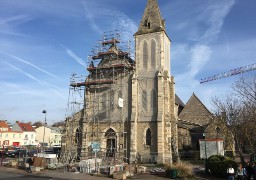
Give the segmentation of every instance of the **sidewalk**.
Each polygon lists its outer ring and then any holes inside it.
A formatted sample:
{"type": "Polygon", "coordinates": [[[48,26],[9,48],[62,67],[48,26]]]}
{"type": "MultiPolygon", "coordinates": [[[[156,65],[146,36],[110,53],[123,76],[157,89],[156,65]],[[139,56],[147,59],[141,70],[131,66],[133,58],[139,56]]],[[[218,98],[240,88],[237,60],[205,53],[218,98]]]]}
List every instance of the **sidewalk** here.
{"type": "MultiPolygon", "coordinates": [[[[29,173],[21,169],[13,168],[2,166],[0,166],[0,170],[9,173],[24,175],[24,177],[34,177],[43,178],[41,179],[46,178],[52,180],[97,180],[110,179],[112,178],[104,177],[94,176],[87,174],[71,172],[64,173],[63,169],[53,170],[44,170],[39,172],[35,172],[29,173]]],[[[138,174],[131,177],[128,179],[139,179],[156,180],[154,179],[161,180],[165,180],[169,178],[167,178],[153,175],[147,173],[145,174],[138,174]]],[[[194,179],[199,180],[223,180],[223,178],[220,178],[212,177],[203,173],[195,172],[196,178],[194,179]]]]}
{"type": "MultiPolygon", "coordinates": [[[[104,177],[92,176],[87,174],[77,173],[72,172],[64,173],[63,170],[44,170],[40,172],[35,172],[29,173],[23,170],[15,168],[11,168],[2,166],[0,166],[0,170],[9,173],[18,174],[24,176],[20,179],[24,179],[24,177],[27,177],[27,178],[32,177],[36,179],[40,179],[59,180],[102,180],[106,179],[110,180],[112,178],[104,177]]],[[[127,179],[138,179],[157,180],[165,180],[168,178],[162,177],[161,177],[149,174],[137,174],[127,179]]]]}
{"type": "Polygon", "coordinates": [[[28,175],[32,176],[43,177],[48,178],[54,180],[54,179],[73,180],[84,180],[84,179],[89,180],[93,180],[110,179],[106,177],[102,177],[92,176],[87,174],[77,173],[72,172],[64,173],[63,170],[44,170],[39,172],[35,172],[29,173],[21,169],[16,168],[12,168],[3,166],[0,166],[1,170],[6,172],[11,173],[23,175],[29,176],[28,175]]]}

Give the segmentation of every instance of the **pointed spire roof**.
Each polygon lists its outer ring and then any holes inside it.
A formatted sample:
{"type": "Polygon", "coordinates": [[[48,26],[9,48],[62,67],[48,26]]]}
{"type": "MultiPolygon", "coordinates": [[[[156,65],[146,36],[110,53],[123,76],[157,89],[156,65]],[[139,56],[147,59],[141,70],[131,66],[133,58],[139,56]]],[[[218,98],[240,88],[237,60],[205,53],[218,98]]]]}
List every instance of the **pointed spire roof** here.
{"type": "Polygon", "coordinates": [[[156,32],[165,31],[165,23],[161,16],[160,10],[159,7],[157,0],[148,0],[148,2],[144,12],[144,14],[140,23],[140,25],[138,31],[134,34],[137,35],[146,34],[156,32]]]}

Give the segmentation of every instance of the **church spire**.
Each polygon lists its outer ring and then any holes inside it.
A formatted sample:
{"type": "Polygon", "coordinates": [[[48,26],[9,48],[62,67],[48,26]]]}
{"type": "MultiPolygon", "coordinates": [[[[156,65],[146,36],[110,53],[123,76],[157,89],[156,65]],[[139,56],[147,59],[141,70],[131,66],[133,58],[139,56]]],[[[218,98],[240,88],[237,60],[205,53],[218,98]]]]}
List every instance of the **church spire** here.
{"type": "Polygon", "coordinates": [[[165,31],[165,23],[161,16],[161,15],[157,0],[148,0],[148,2],[144,12],[144,14],[140,23],[140,25],[138,31],[134,34],[137,35],[146,34],[156,32],[165,31]]]}

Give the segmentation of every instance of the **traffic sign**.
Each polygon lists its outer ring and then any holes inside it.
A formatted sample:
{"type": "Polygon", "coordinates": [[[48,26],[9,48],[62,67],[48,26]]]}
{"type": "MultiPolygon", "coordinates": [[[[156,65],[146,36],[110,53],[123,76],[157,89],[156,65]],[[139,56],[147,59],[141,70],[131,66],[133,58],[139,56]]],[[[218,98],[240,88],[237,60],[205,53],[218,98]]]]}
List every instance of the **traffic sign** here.
{"type": "Polygon", "coordinates": [[[91,145],[93,151],[96,152],[100,151],[100,143],[98,142],[92,142],[91,145]]]}

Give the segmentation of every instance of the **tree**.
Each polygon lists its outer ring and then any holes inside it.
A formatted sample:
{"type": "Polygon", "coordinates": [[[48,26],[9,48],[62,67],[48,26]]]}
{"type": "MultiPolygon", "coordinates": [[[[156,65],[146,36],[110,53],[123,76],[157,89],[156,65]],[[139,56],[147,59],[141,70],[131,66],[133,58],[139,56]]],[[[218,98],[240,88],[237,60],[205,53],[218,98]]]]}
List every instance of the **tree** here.
{"type": "Polygon", "coordinates": [[[256,127],[256,75],[244,77],[242,77],[232,85],[233,92],[232,93],[221,98],[217,97],[213,98],[213,103],[216,108],[215,114],[218,116],[225,111],[226,116],[223,120],[229,128],[231,133],[234,138],[240,157],[241,162],[245,161],[244,160],[243,155],[243,151],[247,151],[251,152],[255,149],[256,145],[255,140],[255,134],[254,130],[256,127]]]}
{"type": "Polygon", "coordinates": [[[38,122],[33,123],[33,127],[34,125],[37,129],[38,128],[44,125],[43,124],[41,121],[36,121],[38,122]]]}
{"type": "Polygon", "coordinates": [[[57,121],[59,122],[55,122],[52,126],[53,127],[65,126],[65,121],[57,121]]]}

